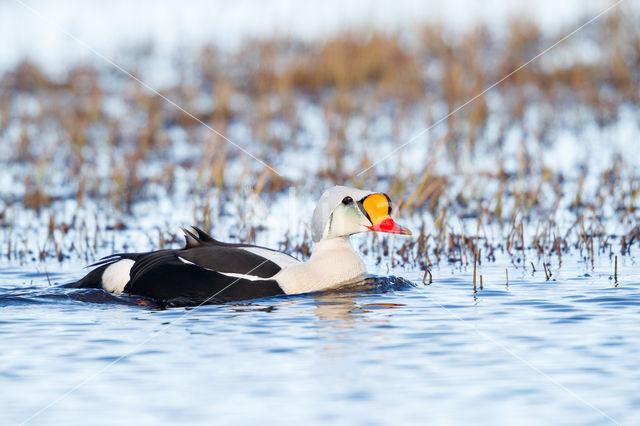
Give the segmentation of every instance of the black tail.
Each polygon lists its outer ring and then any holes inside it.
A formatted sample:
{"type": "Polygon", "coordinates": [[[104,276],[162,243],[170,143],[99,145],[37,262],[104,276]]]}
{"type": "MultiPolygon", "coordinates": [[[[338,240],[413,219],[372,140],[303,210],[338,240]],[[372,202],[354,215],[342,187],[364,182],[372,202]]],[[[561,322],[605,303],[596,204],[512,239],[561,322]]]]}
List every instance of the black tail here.
{"type": "Polygon", "coordinates": [[[114,263],[123,259],[130,259],[135,260],[147,253],[118,253],[103,258],[97,262],[88,267],[96,267],[81,279],[78,281],[72,283],[64,284],[63,287],[72,288],[102,288],[102,276],[106,268],[114,263]]]}
{"type": "Polygon", "coordinates": [[[72,288],[102,288],[102,277],[104,270],[112,263],[107,263],[109,264],[104,264],[95,269],[94,269],[81,279],[77,281],[72,283],[64,284],[63,287],[72,288]]]}

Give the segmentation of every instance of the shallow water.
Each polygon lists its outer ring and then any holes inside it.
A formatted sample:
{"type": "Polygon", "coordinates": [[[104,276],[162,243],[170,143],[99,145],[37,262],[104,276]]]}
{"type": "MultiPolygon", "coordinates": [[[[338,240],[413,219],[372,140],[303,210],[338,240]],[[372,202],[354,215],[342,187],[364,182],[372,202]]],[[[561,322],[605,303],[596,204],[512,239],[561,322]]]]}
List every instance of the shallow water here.
{"type": "MultiPolygon", "coordinates": [[[[518,269],[504,259],[480,266],[484,289],[473,293],[472,269],[442,264],[433,270],[433,284],[422,285],[422,273],[394,268],[391,273],[412,280],[414,285],[383,285],[375,289],[268,298],[244,303],[163,309],[137,305],[134,298],[117,298],[99,291],[63,289],[48,285],[76,279],[83,271],[38,271],[32,266],[1,265],[0,321],[2,404],[0,423],[71,424],[199,422],[248,425],[256,422],[358,424],[406,423],[553,424],[637,424],[640,419],[640,291],[640,274],[632,256],[621,258],[618,285],[610,276],[614,268],[608,256],[598,257],[595,268],[567,255],[561,268],[551,268],[552,278],[546,282],[544,272],[518,269]],[[510,270],[508,287],[504,277],[505,266],[510,270]]],[[[387,275],[386,267],[369,265],[370,272],[387,275]]]]}

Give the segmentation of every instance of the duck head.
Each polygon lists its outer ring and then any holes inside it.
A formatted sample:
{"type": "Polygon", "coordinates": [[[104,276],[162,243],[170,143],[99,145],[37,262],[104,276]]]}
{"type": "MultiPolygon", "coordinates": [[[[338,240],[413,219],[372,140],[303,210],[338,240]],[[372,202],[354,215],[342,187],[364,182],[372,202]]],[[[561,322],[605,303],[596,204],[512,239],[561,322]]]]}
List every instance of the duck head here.
{"type": "Polygon", "coordinates": [[[327,239],[351,235],[356,233],[374,231],[399,234],[412,235],[409,230],[395,223],[391,217],[392,209],[390,198],[385,193],[378,193],[342,186],[334,186],[323,193],[314,211],[312,218],[312,237],[314,242],[327,239]]]}

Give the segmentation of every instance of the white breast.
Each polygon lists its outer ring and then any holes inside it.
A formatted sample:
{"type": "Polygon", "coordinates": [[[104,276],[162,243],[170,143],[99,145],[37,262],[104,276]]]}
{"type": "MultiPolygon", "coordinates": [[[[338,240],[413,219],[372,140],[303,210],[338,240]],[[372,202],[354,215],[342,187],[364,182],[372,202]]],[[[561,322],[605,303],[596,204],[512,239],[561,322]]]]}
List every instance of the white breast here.
{"type": "Polygon", "coordinates": [[[352,249],[348,237],[341,237],[321,241],[314,244],[312,255],[307,262],[295,264],[283,269],[273,277],[286,294],[294,294],[326,290],[337,287],[361,276],[366,272],[365,266],[356,252],[352,249]]]}
{"type": "Polygon", "coordinates": [[[102,275],[102,285],[105,290],[111,293],[122,293],[126,285],[130,279],[130,271],[135,261],[131,259],[122,259],[108,266],[104,271],[102,275]]]}

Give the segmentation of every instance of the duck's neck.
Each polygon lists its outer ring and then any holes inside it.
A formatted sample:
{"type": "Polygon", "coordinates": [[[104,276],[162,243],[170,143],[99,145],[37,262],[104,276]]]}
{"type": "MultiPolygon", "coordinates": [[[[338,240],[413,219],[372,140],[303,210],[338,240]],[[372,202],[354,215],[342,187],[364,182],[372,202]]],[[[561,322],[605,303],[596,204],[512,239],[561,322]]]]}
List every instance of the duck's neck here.
{"type": "Polygon", "coordinates": [[[319,241],[313,245],[311,258],[306,262],[297,265],[293,265],[281,271],[275,277],[285,293],[290,294],[324,290],[336,287],[341,284],[359,277],[365,273],[365,267],[360,257],[352,248],[349,237],[338,237],[319,241]]]}

